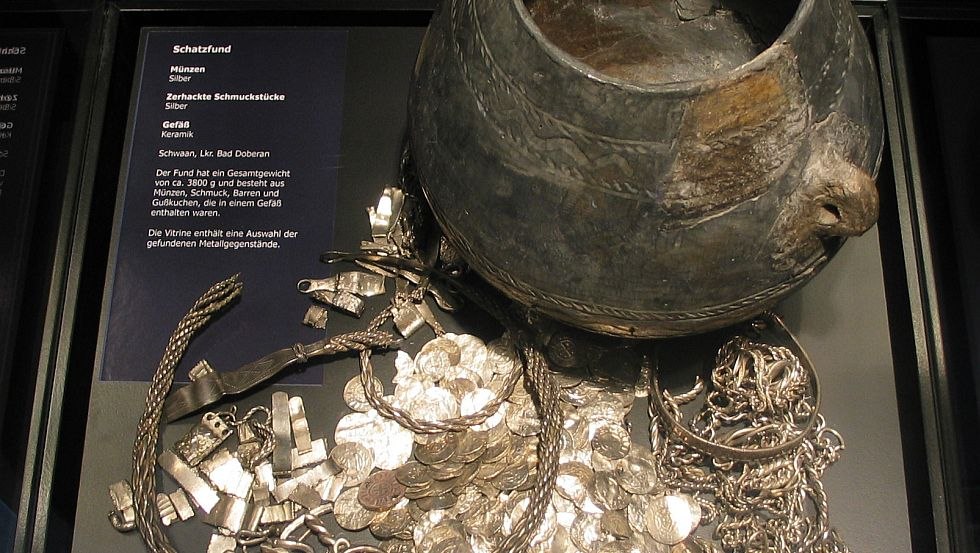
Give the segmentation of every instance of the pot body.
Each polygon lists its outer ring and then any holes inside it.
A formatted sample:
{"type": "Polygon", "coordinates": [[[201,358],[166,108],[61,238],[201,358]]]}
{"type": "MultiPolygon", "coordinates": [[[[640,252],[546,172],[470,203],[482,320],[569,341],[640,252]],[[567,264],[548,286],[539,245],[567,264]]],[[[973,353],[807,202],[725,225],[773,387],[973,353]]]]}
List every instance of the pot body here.
{"type": "Polygon", "coordinates": [[[474,269],[509,296],[562,321],[601,333],[641,337],[658,337],[706,331],[743,320],[767,308],[813,276],[835,252],[844,237],[865,232],[877,219],[878,205],[874,180],[882,152],[883,128],[877,79],[866,39],[848,0],[803,0],[782,34],[753,60],[731,71],[700,81],[647,85],[607,77],[570,57],[541,34],[521,0],[446,0],[432,21],[418,61],[410,105],[411,145],[422,187],[439,224],[474,269]]]}

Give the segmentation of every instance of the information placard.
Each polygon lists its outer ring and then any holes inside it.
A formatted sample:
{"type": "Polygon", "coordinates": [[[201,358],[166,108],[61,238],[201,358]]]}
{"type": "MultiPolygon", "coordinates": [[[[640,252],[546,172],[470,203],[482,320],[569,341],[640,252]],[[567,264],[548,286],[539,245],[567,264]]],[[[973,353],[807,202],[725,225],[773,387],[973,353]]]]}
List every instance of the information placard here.
{"type": "MultiPolygon", "coordinates": [[[[297,280],[324,271],[316,258],[331,245],[340,143],[345,67],[346,31],[325,29],[179,29],[144,29],[126,147],[109,290],[101,376],[103,380],[149,380],[173,327],[193,302],[210,284],[240,272],[247,287],[239,305],[193,342],[188,358],[206,358],[219,370],[229,370],[297,341],[314,341],[323,333],[299,325],[310,300],[295,292],[297,280]]],[[[291,376],[292,382],[320,383],[320,372],[310,371],[291,376]]]]}
{"type": "Polygon", "coordinates": [[[17,324],[22,284],[28,251],[35,204],[39,195],[39,164],[49,112],[49,99],[56,63],[55,54],[60,38],[60,31],[38,29],[22,30],[0,29],[0,420],[7,387],[6,379],[17,324]]]}

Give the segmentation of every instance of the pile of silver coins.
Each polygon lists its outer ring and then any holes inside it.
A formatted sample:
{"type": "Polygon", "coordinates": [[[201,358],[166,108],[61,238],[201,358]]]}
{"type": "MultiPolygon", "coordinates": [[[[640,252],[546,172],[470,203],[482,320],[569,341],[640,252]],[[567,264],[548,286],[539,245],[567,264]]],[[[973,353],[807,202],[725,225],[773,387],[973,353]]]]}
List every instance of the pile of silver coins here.
{"type": "MultiPolygon", "coordinates": [[[[300,397],[273,393],[271,409],[257,408],[239,420],[231,413],[210,413],[158,458],[159,465],[180,487],[175,493],[157,495],[163,524],[191,518],[196,505],[202,520],[218,529],[209,544],[208,553],[238,552],[255,537],[280,536],[285,540],[311,514],[336,522],[353,544],[368,540],[367,529],[384,552],[492,552],[506,538],[523,515],[537,481],[537,436],[541,425],[533,402],[522,381],[491,418],[464,431],[419,435],[380,415],[369,405],[359,375],[346,384],[343,397],[352,411],[337,422],[332,449],[325,438],[313,438],[300,397]],[[238,435],[237,448],[222,447],[233,433],[238,435]],[[263,458],[262,435],[273,441],[263,458]]],[[[632,442],[626,420],[635,399],[633,386],[608,382],[602,383],[554,373],[560,384],[564,423],[560,464],[550,506],[528,549],[533,552],[711,552],[709,544],[692,536],[701,519],[701,508],[691,496],[666,490],[659,484],[656,460],[650,450],[632,442]]],[[[390,404],[421,420],[443,420],[475,413],[492,401],[513,371],[522,370],[515,349],[506,336],[487,344],[475,336],[446,334],[425,343],[414,358],[403,351],[396,353],[392,394],[383,396],[390,404]]],[[[114,484],[112,496],[118,507],[126,507],[126,483],[114,484]]],[[[382,396],[386,387],[377,377],[372,384],[382,396]]]]}
{"type": "MultiPolygon", "coordinates": [[[[377,420],[377,414],[364,402],[358,377],[349,382],[344,398],[355,412],[339,420],[335,439],[340,444],[353,441],[378,454],[373,464],[378,468],[348,501],[338,501],[333,510],[339,525],[349,530],[370,529],[387,551],[431,551],[493,552],[522,516],[537,481],[536,437],[541,428],[536,409],[521,381],[494,416],[464,432],[413,436],[414,446],[403,449],[401,437],[382,444],[365,422],[377,420]],[[371,481],[372,477],[385,483],[376,487],[371,481]]],[[[701,508],[689,495],[668,493],[658,484],[656,460],[650,450],[632,442],[625,422],[635,399],[633,386],[609,382],[601,383],[554,373],[560,383],[564,422],[561,457],[555,491],[543,523],[530,543],[530,551],[637,552],[702,551],[707,546],[690,537],[701,521],[701,508]]],[[[426,343],[413,359],[402,351],[397,355],[393,394],[388,402],[419,419],[436,420],[468,415],[479,410],[495,397],[509,374],[522,366],[507,336],[486,345],[475,336],[447,334],[426,343]]]]}

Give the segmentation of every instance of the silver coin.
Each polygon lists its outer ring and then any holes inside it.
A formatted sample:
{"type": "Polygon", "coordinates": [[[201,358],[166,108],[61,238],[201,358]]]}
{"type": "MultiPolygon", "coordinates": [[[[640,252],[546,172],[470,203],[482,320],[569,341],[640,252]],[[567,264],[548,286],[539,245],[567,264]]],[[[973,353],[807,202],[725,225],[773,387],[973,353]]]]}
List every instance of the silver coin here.
{"type": "Polygon", "coordinates": [[[456,462],[466,464],[472,463],[480,457],[485,452],[488,438],[487,431],[471,430],[463,433],[459,436],[457,448],[453,456],[450,460],[456,462]]]}
{"type": "MultiPolygon", "coordinates": [[[[478,389],[478,386],[475,380],[479,376],[474,374],[461,376],[457,373],[456,377],[448,381],[444,380],[440,385],[450,392],[462,405],[462,401],[466,395],[478,389]]],[[[462,370],[466,372],[473,372],[466,369],[462,370]]]]}
{"type": "Polygon", "coordinates": [[[380,548],[386,553],[414,553],[414,544],[410,541],[402,539],[389,539],[381,541],[380,548]]]}
{"type": "Polygon", "coordinates": [[[657,461],[652,452],[635,446],[625,458],[625,462],[614,469],[620,485],[627,491],[633,494],[648,494],[656,492],[661,488],[656,468],[657,461]]]}
{"type": "Polygon", "coordinates": [[[357,442],[341,442],[331,450],[330,457],[342,470],[341,475],[344,480],[344,484],[349,487],[358,485],[368,478],[374,465],[373,452],[357,442]]]}
{"type": "Polygon", "coordinates": [[[365,510],[358,500],[358,488],[354,487],[346,490],[339,496],[334,504],[334,515],[338,525],[342,528],[351,531],[358,531],[367,528],[378,514],[365,510]]]}
{"type": "Polygon", "coordinates": [[[418,507],[425,511],[442,510],[447,509],[455,505],[458,500],[456,496],[451,493],[443,493],[445,494],[421,498],[415,501],[418,507]]]}
{"type": "Polygon", "coordinates": [[[670,553],[712,553],[717,550],[715,549],[709,544],[698,538],[688,538],[682,542],[670,547],[670,553]]]}
{"type": "Polygon", "coordinates": [[[639,494],[637,495],[632,495],[627,509],[627,518],[632,529],[638,534],[646,532],[646,517],[652,497],[648,495],[639,494]]]}
{"type": "Polygon", "coordinates": [[[603,530],[617,539],[625,539],[631,537],[633,532],[626,515],[623,511],[611,510],[601,514],[601,526],[603,530]]]}
{"type": "Polygon", "coordinates": [[[590,489],[592,498],[598,505],[606,510],[618,510],[626,508],[629,503],[630,495],[619,486],[614,473],[605,471],[595,473],[593,480],[593,484],[590,489]]]}
{"type": "Polygon", "coordinates": [[[473,487],[468,487],[463,493],[459,495],[458,501],[454,508],[454,512],[460,519],[465,521],[465,518],[482,516],[487,510],[489,506],[489,498],[473,487]]]}
{"type": "MultiPolygon", "coordinates": [[[[484,388],[479,388],[464,395],[460,403],[460,412],[462,416],[467,416],[472,415],[482,410],[491,402],[496,398],[496,394],[491,390],[484,388]]],[[[496,412],[486,419],[486,421],[473,427],[474,430],[488,430],[493,427],[499,425],[505,415],[505,411],[498,408],[496,412]]]]}
{"type": "MultiPolygon", "coordinates": [[[[366,397],[364,387],[361,382],[360,376],[355,376],[348,381],[344,388],[343,395],[345,402],[352,410],[360,412],[368,412],[372,407],[366,397]]],[[[384,387],[382,381],[376,377],[372,377],[373,388],[379,397],[384,395],[384,387]]]]}
{"type": "Polygon", "coordinates": [[[450,367],[459,364],[461,351],[459,347],[455,342],[444,337],[438,337],[424,344],[414,359],[416,371],[427,375],[435,380],[441,380],[450,367]]]}
{"type": "Polygon", "coordinates": [[[391,405],[404,410],[409,410],[413,401],[422,395],[426,389],[432,386],[432,384],[421,380],[413,376],[407,376],[400,381],[396,386],[394,392],[394,400],[391,405]]]}
{"type": "Polygon", "coordinates": [[[555,482],[555,491],[564,498],[577,504],[582,502],[588,495],[594,475],[593,470],[586,465],[576,462],[572,462],[559,465],[559,470],[555,482]]]}
{"type": "Polygon", "coordinates": [[[610,541],[610,537],[601,529],[601,515],[596,514],[582,513],[577,516],[569,531],[570,537],[574,545],[586,553],[597,553],[604,543],[610,541]]]}
{"type": "Polygon", "coordinates": [[[419,445],[415,450],[415,456],[422,464],[431,465],[444,462],[451,458],[456,452],[458,444],[458,437],[457,433],[451,432],[446,432],[434,435],[428,443],[419,445]]]}
{"type": "Polygon", "coordinates": [[[410,528],[412,520],[408,512],[407,508],[398,508],[396,507],[375,518],[369,526],[371,533],[380,539],[389,539],[410,528]]]}
{"type": "Polygon", "coordinates": [[[556,512],[556,521],[558,525],[566,529],[570,528],[576,517],[578,509],[573,502],[558,494],[553,494],[551,504],[554,508],[556,512]]]}
{"type": "Polygon", "coordinates": [[[598,549],[598,553],[648,553],[644,544],[641,542],[631,539],[623,539],[605,543],[598,549]]]}
{"type": "Polygon", "coordinates": [[[495,374],[509,375],[520,367],[520,361],[516,350],[512,342],[506,338],[499,338],[487,344],[487,361],[495,374]]]}
{"type": "Polygon", "coordinates": [[[592,387],[587,385],[587,382],[582,382],[577,385],[560,389],[559,394],[560,401],[579,407],[584,406],[595,401],[597,397],[597,391],[592,387]]]}
{"type": "Polygon", "coordinates": [[[493,478],[491,483],[498,489],[502,491],[510,491],[515,490],[527,483],[530,475],[528,467],[522,460],[507,466],[503,471],[493,478]]]}
{"type": "Polygon", "coordinates": [[[591,441],[592,448],[597,452],[610,459],[617,460],[624,458],[629,453],[631,445],[631,440],[629,434],[625,428],[617,424],[606,424],[598,428],[591,441]]]}
{"type": "Polygon", "coordinates": [[[656,497],[651,500],[646,516],[646,524],[647,530],[656,541],[668,545],[678,544],[691,535],[700,523],[701,515],[701,510],[698,504],[685,494],[669,494],[664,496],[656,497]]]}
{"type": "Polygon", "coordinates": [[[618,473],[627,462],[623,459],[616,460],[610,459],[600,453],[593,451],[590,457],[590,462],[595,471],[605,471],[618,473]]]}
{"type": "Polygon", "coordinates": [[[455,335],[452,339],[459,347],[461,352],[459,365],[470,369],[479,374],[482,380],[489,381],[494,373],[492,365],[488,362],[489,354],[485,344],[480,338],[466,334],[461,335],[455,335]]]}
{"type": "Polygon", "coordinates": [[[508,411],[505,418],[506,425],[510,431],[520,436],[529,436],[536,435],[540,432],[541,426],[541,421],[534,404],[529,402],[525,404],[512,406],[508,411]]]}
{"type": "Polygon", "coordinates": [[[395,385],[400,385],[406,379],[414,376],[416,372],[415,362],[409,354],[401,350],[396,353],[395,364],[396,373],[392,380],[395,385]]]}
{"type": "Polygon", "coordinates": [[[378,413],[372,409],[367,412],[358,412],[347,414],[340,419],[337,424],[334,435],[334,441],[338,444],[349,442],[356,442],[364,444],[374,437],[378,431],[378,413]]]}
{"type": "Polygon", "coordinates": [[[379,426],[379,435],[372,441],[375,464],[378,468],[385,470],[393,470],[404,464],[411,458],[414,444],[414,436],[411,430],[406,429],[395,421],[387,419],[381,419],[379,426]]]}
{"type": "Polygon", "coordinates": [[[440,421],[458,417],[460,412],[459,409],[459,403],[453,395],[449,391],[439,387],[433,387],[425,390],[421,396],[411,403],[409,411],[414,417],[429,421],[440,421]]]}

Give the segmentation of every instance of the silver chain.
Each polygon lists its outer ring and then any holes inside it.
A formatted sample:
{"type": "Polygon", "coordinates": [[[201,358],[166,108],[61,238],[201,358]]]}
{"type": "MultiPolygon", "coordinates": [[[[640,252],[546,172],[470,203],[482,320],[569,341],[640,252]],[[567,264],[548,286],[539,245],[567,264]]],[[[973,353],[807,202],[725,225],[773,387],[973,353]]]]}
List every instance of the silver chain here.
{"type": "Polygon", "coordinates": [[[825,469],[838,460],[844,445],[839,433],[827,427],[823,417],[817,414],[818,402],[816,380],[808,361],[804,364],[791,349],[755,342],[739,335],[720,347],[708,386],[699,379],[690,391],[677,396],[654,388],[650,395],[650,444],[660,460],[660,476],[666,486],[695,496],[704,511],[704,523],[715,526],[714,535],[726,553],[848,553],[848,549],[829,522],[827,497],[820,479],[825,469]],[[704,400],[682,429],[683,414],[699,397],[704,400]],[[752,460],[751,453],[772,450],[774,455],[752,460]],[[667,409],[666,415],[657,405],[658,395],[667,409]],[[698,447],[698,443],[711,443],[715,448],[698,447]],[[743,458],[730,451],[745,452],[743,458]]]}

